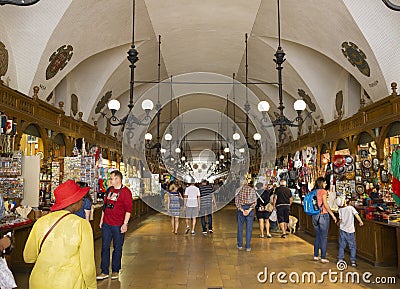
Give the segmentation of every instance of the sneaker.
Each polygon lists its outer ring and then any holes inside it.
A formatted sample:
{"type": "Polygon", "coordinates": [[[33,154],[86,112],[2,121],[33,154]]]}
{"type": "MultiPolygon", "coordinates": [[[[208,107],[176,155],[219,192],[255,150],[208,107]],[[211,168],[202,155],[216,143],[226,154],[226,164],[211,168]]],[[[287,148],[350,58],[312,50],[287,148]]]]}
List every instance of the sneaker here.
{"type": "Polygon", "coordinates": [[[111,277],[111,279],[118,279],[119,277],[119,272],[112,272],[111,277]]]}
{"type": "Polygon", "coordinates": [[[202,233],[203,235],[207,235],[207,231],[203,231],[202,233]]]}
{"type": "Polygon", "coordinates": [[[318,256],[314,256],[313,259],[315,261],[319,261],[321,258],[318,256]]]}
{"type": "Polygon", "coordinates": [[[101,274],[97,275],[96,279],[99,280],[103,280],[109,278],[109,275],[104,273],[99,273],[101,274]]]}
{"type": "Polygon", "coordinates": [[[244,248],[241,246],[237,246],[239,245],[236,246],[238,250],[242,250],[244,248]]]}
{"type": "Polygon", "coordinates": [[[213,230],[211,229],[209,229],[209,233],[212,234],[213,232],[213,230]]]}
{"type": "Polygon", "coordinates": [[[185,234],[188,234],[190,230],[190,228],[188,225],[185,230],[185,234]]]}
{"type": "Polygon", "coordinates": [[[352,261],[351,264],[352,267],[357,267],[357,263],[354,261],[352,261]]]}
{"type": "Polygon", "coordinates": [[[282,238],[286,238],[286,234],[282,234],[281,237],[282,238]]]}
{"type": "Polygon", "coordinates": [[[267,234],[267,238],[272,238],[272,235],[271,234],[267,234]]]}
{"type": "Polygon", "coordinates": [[[246,251],[249,252],[251,251],[251,248],[246,248],[246,251]]]}
{"type": "Polygon", "coordinates": [[[326,264],[324,263],[329,263],[329,260],[326,259],[322,259],[320,260],[322,264],[323,263],[326,264]]]}
{"type": "Polygon", "coordinates": [[[194,230],[193,232],[192,230],[191,235],[195,235],[196,234],[194,230]]]}

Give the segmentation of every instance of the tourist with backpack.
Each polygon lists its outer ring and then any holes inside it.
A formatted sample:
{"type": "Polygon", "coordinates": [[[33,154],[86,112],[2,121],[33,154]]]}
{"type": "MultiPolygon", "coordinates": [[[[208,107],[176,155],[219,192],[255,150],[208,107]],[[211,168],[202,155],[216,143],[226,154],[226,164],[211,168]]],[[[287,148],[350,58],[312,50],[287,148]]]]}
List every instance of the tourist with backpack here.
{"type": "Polygon", "coordinates": [[[312,221],[315,231],[316,235],[314,245],[314,260],[319,262],[319,260],[323,263],[327,263],[330,261],[326,258],[327,242],[327,238],[329,227],[330,220],[329,216],[330,214],[336,224],[337,220],[330,207],[327,199],[328,195],[327,191],[325,189],[326,185],[326,181],[323,177],[319,177],[316,181],[313,191],[316,190],[317,205],[321,211],[317,214],[312,215],[312,221]],[[321,250],[321,255],[318,254],[321,250]]]}

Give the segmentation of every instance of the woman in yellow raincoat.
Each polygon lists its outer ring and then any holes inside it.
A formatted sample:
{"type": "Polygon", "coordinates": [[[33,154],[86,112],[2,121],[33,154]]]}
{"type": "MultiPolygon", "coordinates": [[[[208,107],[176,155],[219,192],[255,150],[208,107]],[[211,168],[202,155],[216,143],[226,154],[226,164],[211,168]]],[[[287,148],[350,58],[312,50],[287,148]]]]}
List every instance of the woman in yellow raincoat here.
{"type": "Polygon", "coordinates": [[[40,218],[34,225],[26,243],[23,254],[25,262],[30,263],[36,263],[32,271],[29,281],[29,289],[90,289],[97,288],[95,263],[94,258],[93,233],[89,222],[72,213],[79,210],[82,206],[83,198],[90,188],[80,188],[74,181],[70,180],[57,187],[54,193],[56,202],[51,208],[53,212],[40,218]]]}

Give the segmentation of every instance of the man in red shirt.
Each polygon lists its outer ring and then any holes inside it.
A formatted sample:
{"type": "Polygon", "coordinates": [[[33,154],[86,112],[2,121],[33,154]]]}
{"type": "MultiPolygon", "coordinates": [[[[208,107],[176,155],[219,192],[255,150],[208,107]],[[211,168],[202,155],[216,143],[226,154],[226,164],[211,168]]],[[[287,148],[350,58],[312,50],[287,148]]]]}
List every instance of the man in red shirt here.
{"type": "Polygon", "coordinates": [[[101,274],[97,276],[98,281],[109,277],[110,255],[110,248],[111,242],[113,239],[114,248],[112,256],[112,270],[111,279],[118,279],[119,275],[119,271],[121,268],[122,248],[124,240],[124,234],[127,230],[128,223],[132,212],[132,194],[130,190],[122,185],[122,175],[120,171],[114,170],[110,176],[110,186],[105,195],[103,210],[99,225],[102,230],[101,274]]]}

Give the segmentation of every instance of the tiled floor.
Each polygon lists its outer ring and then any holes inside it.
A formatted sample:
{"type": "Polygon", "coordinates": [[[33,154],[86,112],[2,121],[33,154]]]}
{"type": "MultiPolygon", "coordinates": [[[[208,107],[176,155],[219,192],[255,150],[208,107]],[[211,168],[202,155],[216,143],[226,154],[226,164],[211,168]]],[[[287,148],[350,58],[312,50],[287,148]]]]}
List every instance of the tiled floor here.
{"type": "MultiPolygon", "coordinates": [[[[155,289],[161,288],[174,289],[186,288],[191,289],[223,288],[227,289],[252,288],[294,288],[299,285],[309,288],[316,288],[317,285],[325,287],[339,288],[343,286],[353,288],[399,288],[400,279],[396,279],[396,284],[392,285],[387,284],[383,285],[369,284],[361,281],[359,285],[345,284],[346,272],[355,272],[361,275],[365,272],[372,272],[371,282],[376,277],[387,277],[396,275],[396,268],[376,268],[360,260],[358,269],[349,268],[343,272],[343,283],[329,281],[329,275],[324,276],[324,282],[320,284],[314,284],[307,282],[301,283],[302,274],[306,272],[315,272],[317,281],[323,272],[340,273],[334,262],[337,253],[336,244],[329,244],[328,256],[332,263],[324,264],[312,261],[312,245],[296,235],[290,235],[284,240],[276,233],[272,239],[263,239],[257,238],[259,233],[258,224],[254,223],[253,237],[251,245],[252,252],[240,251],[236,250],[236,218],[234,206],[229,206],[214,214],[214,234],[205,236],[201,235],[201,225],[199,221],[196,227],[196,236],[184,235],[184,219],[180,224],[180,234],[176,235],[172,234],[168,217],[161,214],[154,215],[145,220],[140,227],[127,233],[124,246],[122,271],[119,280],[104,280],[98,282],[98,289],[148,288],[155,289]],[[264,283],[258,282],[257,275],[267,267],[268,275],[275,271],[273,283],[269,279],[264,283]],[[279,283],[276,275],[282,271],[292,275],[290,280],[288,276],[283,278],[288,284],[279,283]],[[300,282],[297,284],[290,282],[296,278],[298,273],[300,282]]],[[[18,288],[27,288],[28,274],[17,274],[18,288]]],[[[99,264],[101,240],[97,240],[95,245],[96,249],[96,264],[99,264]]],[[[304,237],[310,241],[308,235],[304,237]]]]}

